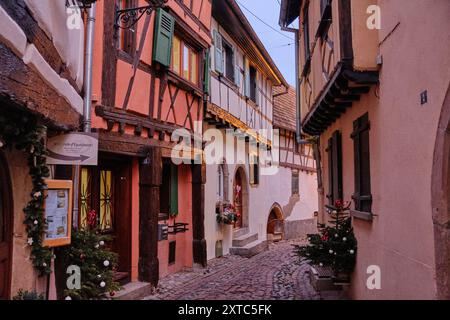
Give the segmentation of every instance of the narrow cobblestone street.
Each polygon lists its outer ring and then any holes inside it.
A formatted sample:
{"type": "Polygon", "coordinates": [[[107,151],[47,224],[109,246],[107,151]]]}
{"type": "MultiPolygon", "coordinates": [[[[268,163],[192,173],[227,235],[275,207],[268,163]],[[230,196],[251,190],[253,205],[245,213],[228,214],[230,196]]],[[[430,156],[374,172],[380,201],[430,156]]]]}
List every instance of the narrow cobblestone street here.
{"type": "MultiPolygon", "coordinates": [[[[201,300],[205,299],[224,300],[319,300],[324,298],[311,287],[309,279],[309,265],[300,261],[293,251],[293,245],[302,243],[301,239],[294,241],[284,241],[270,245],[268,250],[248,259],[237,256],[230,255],[210,261],[207,269],[186,270],[161,279],[156,294],[145,298],[147,300],[201,300]]],[[[326,299],[339,299],[339,293],[327,293],[326,299]]]]}

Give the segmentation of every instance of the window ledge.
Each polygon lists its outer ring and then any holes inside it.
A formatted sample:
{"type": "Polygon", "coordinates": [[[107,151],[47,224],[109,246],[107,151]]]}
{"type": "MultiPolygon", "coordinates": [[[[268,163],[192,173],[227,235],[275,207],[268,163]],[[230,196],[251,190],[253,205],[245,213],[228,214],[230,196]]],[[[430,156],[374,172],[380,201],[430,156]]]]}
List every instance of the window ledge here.
{"type": "Polygon", "coordinates": [[[350,210],[350,213],[352,217],[358,219],[366,221],[372,222],[373,220],[374,215],[372,213],[359,211],[355,210],[350,210]]]}

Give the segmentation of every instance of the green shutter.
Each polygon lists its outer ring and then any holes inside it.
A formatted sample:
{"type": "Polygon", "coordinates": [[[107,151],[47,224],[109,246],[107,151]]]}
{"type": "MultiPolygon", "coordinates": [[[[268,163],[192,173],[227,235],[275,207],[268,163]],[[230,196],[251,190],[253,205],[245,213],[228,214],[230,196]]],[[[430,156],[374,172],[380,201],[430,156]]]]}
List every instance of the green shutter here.
{"type": "Polygon", "coordinates": [[[177,166],[172,164],[171,166],[171,170],[170,197],[170,214],[175,216],[178,215],[178,168],[177,166]]]}
{"type": "Polygon", "coordinates": [[[222,37],[217,30],[213,30],[214,40],[215,62],[215,69],[218,73],[223,74],[224,69],[223,62],[223,48],[222,37]]]}
{"type": "Polygon", "coordinates": [[[205,54],[204,71],[204,93],[208,95],[210,94],[210,53],[209,49],[207,49],[205,54]]]}
{"type": "Polygon", "coordinates": [[[174,31],[175,19],[168,13],[162,9],[158,9],[155,21],[154,45],[153,48],[153,61],[159,62],[162,65],[169,67],[171,62],[172,43],[174,31]]]}

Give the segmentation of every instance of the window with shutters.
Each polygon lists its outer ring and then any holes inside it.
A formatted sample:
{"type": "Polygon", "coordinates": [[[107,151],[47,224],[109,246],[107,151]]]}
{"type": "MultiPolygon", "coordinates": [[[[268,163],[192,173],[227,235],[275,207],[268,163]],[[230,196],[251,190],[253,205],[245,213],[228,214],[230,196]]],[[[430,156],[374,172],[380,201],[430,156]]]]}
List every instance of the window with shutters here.
{"type": "Polygon", "coordinates": [[[353,122],[353,128],[354,130],[351,136],[354,142],[354,156],[355,178],[355,191],[353,197],[355,205],[355,209],[362,212],[371,213],[372,209],[371,178],[370,180],[370,160],[369,137],[370,124],[368,115],[367,113],[353,122]]]}
{"type": "MultiPolygon", "coordinates": [[[[118,45],[119,49],[132,56],[136,53],[137,34],[136,30],[137,24],[135,25],[128,29],[120,29],[118,35],[118,45]]],[[[117,0],[117,6],[120,10],[124,10],[137,7],[138,0],[117,0]]]]}
{"type": "Polygon", "coordinates": [[[328,192],[327,196],[330,205],[334,205],[336,200],[343,200],[343,194],[342,171],[342,136],[339,131],[335,131],[331,137],[328,142],[328,146],[326,150],[328,154],[328,192]]]}
{"type": "Polygon", "coordinates": [[[198,85],[199,79],[199,63],[198,61],[199,57],[199,53],[190,46],[183,40],[179,36],[174,36],[173,41],[172,49],[172,53],[171,70],[183,78],[196,85],[198,85]]]}
{"type": "Polygon", "coordinates": [[[291,185],[292,195],[299,195],[299,171],[297,170],[292,170],[292,176],[291,180],[292,186],[291,185]]]}
{"type": "Polygon", "coordinates": [[[163,164],[162,180],[162,184],[160,188],[160,218],[165,220],[172,216],[176,216],[178,213],[178,167],[170,161],[165,161],[163,164]]]}

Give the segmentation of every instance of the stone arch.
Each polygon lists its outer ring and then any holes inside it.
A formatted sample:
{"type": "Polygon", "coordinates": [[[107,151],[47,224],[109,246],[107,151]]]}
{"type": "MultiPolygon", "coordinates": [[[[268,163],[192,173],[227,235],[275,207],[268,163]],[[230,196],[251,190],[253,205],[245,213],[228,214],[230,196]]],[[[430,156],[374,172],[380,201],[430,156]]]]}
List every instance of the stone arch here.
{"type": "Polygon", "coordinates": [[[450,299],[450,86],[449,86],[441,113],[437,133],[435,144],[432,173],[431,191],[432,205],[432,216],[434,231],[435,253],[435,273],[437,294],[437,298],[446,300],[450,299]]]}
{"type": "Polygon", "coordinates": [[[242,219],[240,227],[244,228],[249,226],[249,186],[248,179],[244,165],[237,165],[233,177],[233,182],[232,199],[229,200],[234,204],[236,203],[235,194],[236,187],[238,179],[241,183],[242,205],[242,213],[241,211],[242,219]]]}
{"type": "Polygon", "coordinates": [[[278,241],[284,239],[284,216],[282,207],[278,203],[274,203],[271,208],[268,215],[267,220],[267,239],[270,241],[278,241]]]}

